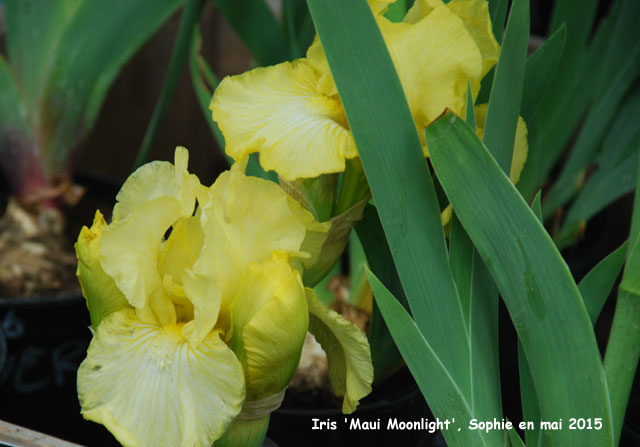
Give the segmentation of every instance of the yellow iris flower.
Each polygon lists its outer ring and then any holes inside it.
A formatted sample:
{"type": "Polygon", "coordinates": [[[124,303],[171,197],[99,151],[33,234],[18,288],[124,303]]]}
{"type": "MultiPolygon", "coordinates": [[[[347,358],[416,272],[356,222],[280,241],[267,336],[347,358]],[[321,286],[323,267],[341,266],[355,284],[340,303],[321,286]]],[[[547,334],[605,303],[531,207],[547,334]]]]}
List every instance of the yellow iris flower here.
{"type": "MultiPolygon", "coordinates": [[[[344,171],[345,160],[357,157],[358,153],[320,41],[316,38],[305,58],[268,67],[255,69],[240,75],[224,78],[216,91],[210,105],[214,119],[225,137],[227,153],[236,160],[243,159],[248,153],[260,152],[260,162],[265,170],[274,170],[287,181],[344,171]]],[[[440,0],[417,0],[402,23],[392,23],[382,15],[391,1],[370,0],[370,4],[388,48],[422,139],[423,129],[446,109],[462,114],[466,106],[467,81],[471,82],[474,95],[478,93],[481,79],[496,62],[499,48],[493,34],[486,0],[453,0],[446,5],[440,0]]]]}
{"type": "Polygon", "coordinates": [[[223,435],[245,404],[278,394],[287,386],[297,366],[307,329],[315,331],[335,366],[331,378],[338,393],[345,396],[344,410],[353,411],[358,401],[369,392],[373,374],[368,343],[363,333],[323,306],[301,282],[301,271],[314,262],[326,237],[329,224],[321,224],[276,185],[264,180],[245,176],[243,163],[236,163],[230,171],[223,173],[211,187],[202,186],[196,176],[187,172],[188,151],[178,147],[174,162],[151,162],[131,174],[118,194],[112,223],[108,225],[98,210],[92,228],[83,228],[77,242],[78,275],[91,317],[93,336],[87,355],[78,372],[78,394],[84,418],[104,424],[124,446],[209,446],[223,435]]]}

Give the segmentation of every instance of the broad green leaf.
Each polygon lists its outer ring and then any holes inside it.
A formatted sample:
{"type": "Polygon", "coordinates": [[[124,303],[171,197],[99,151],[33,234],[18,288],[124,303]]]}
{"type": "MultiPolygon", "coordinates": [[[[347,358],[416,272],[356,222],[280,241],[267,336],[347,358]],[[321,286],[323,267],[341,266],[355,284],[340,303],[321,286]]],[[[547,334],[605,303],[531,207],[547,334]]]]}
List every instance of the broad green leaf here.
{"type": "MultiPolygon", "coordinates": [[[[604,366],[610,391],[616,444],[619,440],[636,371],[640,357],[640,279],[638,273],[640,269],[640,175],[638,175],[627,255],[627,261],[622,279],[618,291],[618,299],[605,356],[604,366]]],[[[640,172],[640,163],[637,168],[640,172]]]]}
{"type": "Polygon", "coordinates": [[[522,96],[529,31],[529,4],[527,0],[515,0],[510,13],[501,50],[496,68],[494,83],[491,91],[483,137],[483,142],[489,149],[494,157],[505,172],[509,172],[513,151],[516,129],[522,96]]]}
{"type": "Polygon", "coordinates": [[[550,217],[558,207],[562,206],[574,195],[581,185],[584,174],[589,164],[593,161],[595,152],[609,127],[612,119],[620,107],[620,103],[632,82],[640,72],[640,40],[617,72],[607,85],[607,89],[591,107],[582,129],[566,163],[557,181],[547,196],[545,203],[545,218],[550,217]]]}
{"type": "Polygon", "coordinates": [[[541,445],[541,433],[539,424],[541,420],[540,407],[538,402],[538,398],[528,362],[521,341],[518,344],[518,361],[520,385],[520,389],[522,404],[522,415],[523,421],[529,421],[534,423],[533,429],[529,430],[524,430],[526,443],[530,447],[537,447],[541,445]]]}
{"type": "Polygon", "coordinates": [[[502,41],[502,37],[504,28],[505,20],[507,16],[508,4],[509,4],[508,0],[496,0],[490,3],[490,8],[494,7],[493,11],[490,11],[492,19],[493,29],[494,35],[496,39],[499,43],[502,41]]]}
{"type": "MultiPolygon", "coordinates": [[[[522,405],[523,421],[529,421],[534,423],[533,429],[524,430],[525,434],[525,438],[530,447],[535,447],[539,445],[540,437],[540,408],[538,402],[538,398],[524,350],[521,342],[518,342],[518,364],[520,383],[520,390],[522,405]]],[[[538,191],[531,205],[531,208],[538,221],[542,222],[541,195],[541,191],[538,191]]]]}
{"type": "Polygon", "coordinates": [[[515,429],[516,428],[513,428],[507,431],[508,435],[512,447],[526,447],[522,440],[515,429]]]}
{"type": "Polygon", "coordinates": [[[452,213],[450,228],[449,259],[450,267],[455,281],[464,315],[467,326],[469,325],[470,318],[469,313],[471,299],[470,295],[472,287],[472,274],[474,257],[473,254],[474,248],[464,229],[457,218],[452,213]]]}
{"type": "MultiPolygon", "coordinates": [[[[550,36],[554,33],[561,27],[565,25],[567,29],[567,37],[565,46],[566,50],[566,54],[568,58],[574,57],[576,51],[583,50],[591,32],[595,18],[598,4],[598,0],[555,0],[548,36],[550,36]]],[[[561,71],[572,68],[570,63],[563,62],[561,66],[561,71]]]]}
{"type": "Polygon", "coordinates": [[[578,285],[580,291],[591,320],[594,325],[621,271],[625,261],[628,243],[626,242],[591,269],[578,285]]]}
{"type": "MultiPolygon", "coordinates": [[[[620,285],[620,290],[625,290],[636,296],[640,296],[640,275],[637,273],[640,272],[640,175],[636,175],[636,186],[631,228],[627,256],[627,261],[622,281],[620,285]]],[[[637,171],[640,171],[640,160],[636,159],[637,171]]]]}
{"type": "MultiPolygon", "coordinates": [[[[616,308],[607,346],[604,363],[611,400],[616,446],[618,443],[622,430],[636,371],[640,357],[640,305],[640,295],[621,287],[619,287],[616,308]]],[[[637,269],[635,274],[637,278],[637,269]]]]}
{"type": "MultiPolygon", "coordinates": [[[[508,7],[509,0],[494,0],[489,2],[489,8],[492,21],[493,33],[498,43],[502,42],[502,38],[508,7]]],[[[483,104],[488,103],[494,79],[496,66],[494,66],[482,80],[480,91],[476,100],[476,104],[483,104]]]]}
{"type": "Polygon", "coordinates": [[[7,32],[7,48],[11,66],[19,83],[21,94],[31,119],[31,125],[35,127],[39,125],[39,111],[44,87],[53,67],[53,58],[65,27],[82,2],[75,0],[61,0],[57,1],[43,0],[8,0],[4,1],[7,32]]]}
{"type": "Polygon", "coordinates": [[[29,156],[33,157],[38,155],[38,147],[30,133],[27,120],[27,111],[19,90],[12,73],[4,58],[0,54],[0,160],[4,160],[5,168],[12,167],[12,169],[4,169],[3,175],[14,192],[19,194],[25,192],[20,190],[24,183],[22,176],[29,175],[33,181],[34,172],[28,172],[28,162],[34,160],[29,160],[29,156]],[[5,164],[13,162],[15,166],[5,164]]]}
{"type": "MultiPolygon", "coordinates": [[[[25,135],[27,127],[27,112],[21,97],[18,85],[17,85],[10,68],[7,64],[4,58],[0,55],[0,127],[2,135],[18,134],[25,135]]],[[[5,150],[3,141],[3,146],[0,146],[0,154],[5,150]]]]}
{"type": "Polygon", "coordinates": [[[637,39],[629,39],[629,36],[633,35],[637,32],[638,18],[640,15],[640,3],[636,0],[619,0],[611,7],[617,9],[617,18],[610,36],[607,48],[601,57],[598,81],[595,87],[595,99],[601,93],[606,91],[606,87],[629,56],[637,45],[637,39]]]}
{"type": "MultiPolygon", "coordinates": [[[[368,267],[386,286],[398,300],[404,308],[408,309],[408,303],[392,258],[376,208],[372,205],[367,205],[362,220],[356,225],[355,229],[362,244],[368,263],[368,267]]],[[[374,300],[370,328],[370,342],[372,358],[374,369],[374,383],[381,383],[403,364],[403,360],[391,336],[389,329],[382,316],[377,301],[374,300]]]]}
{"type": "Polygon", "coordinates": [[[476,130],[476,126],[475,107],[471,106],[474,104],[471,84],[468,80],[467,85],[467,97],[466,120],[467,124],[473,129],[476,130]]]}
{"type": "Polygon", "coordinates": [[[442,432],[448,444],[454,446],[483,446],[488,447],[497,444],[489,444],[486,439],[482,430],[467,430],[467,424],[474,416],[469,401],[436,351],[420,331],[405,309],[373,274],[369,270],[367,274],[377,303],[388,324],[392,335],[419,387],[429,404],[430,408],[435,415],[456,415],[456,424],[463,429],[451,428],[442,432]]]}
{"type": "Polygon", "coordinates": [[[242,2],[235,0],[211,0],[221,12],[251,52],[259,65],[272,65],[289,59],[289,47],[285,38],[284,31],[264,0],[247,0],[242,2]]]}
{"type": "Polygon", "coordinates": [[[55,53],[50,56],[52,70],[43,92],[42,109],[42,126],[50,132],[50,139],[46,145],[47,164],[53,172],[65,172],[68,162],[69,155],[79,139],[91,129],[107,92],[123,65],[150,36],[180,5],[180,0],[118,0],[110,2],[99,0],[87,0],[78,6],[60,37],[55,53]]]}
{"type": "Polygon", "coordinates": [[[612,124],[609,129],[607,135],[603,141],[596,162],[598,170],[607,171],[617,165],[620,161],[638,148],[638,146],[633,147],[633,142],[640,137],[640,127],[637,125],[640,120],[640,83],[636,82],[631,92],[627,95],[624,103],[617,113],[612,124]]]}
{"type": "MultiPolygon", "coordinates": [[[[618,111],[619,105],[630,84],[640,71],[640,45],[634,40],[630,40],[626,37],[633,33],[640,10],[640,3],[632,0],[620,1],[618,14],[612,14],[600,28],[607,29],[602,48],[593,54],[593,62],[588,64],[584,69],[596,74],[592,83],[594,101],[571,155],[560,176],[546,200],[545,217],[550,217],[556,209],[568,201],[581,186],[583,175],[589,163],[593,161],[594,155],[614,114],[618,111]]],[[[590,90],[583,90],[578,93],[583,97],[591,95],[590,90]]],[[[600,46],[596,37],[593,50],[600,46]]],[[[534,144],[534,152],[539,148],[534,144]]],[[[544,144],[549,144],[548,138],[544,144]]]]}
{"type": "Polygon", "coordinates": [[[347,249],[348,249],[350,293],[349,294],[349,303],[357,307],[364,309],[368,306],[370,295],[370,290],[365,273],[365,268],[367,261],[363,246],[355,231],[350,233],[347,249]]]}
{"type": "Polygon", "coordinates": [[[315,29],[310,15],[305,0],[283,0],[283,23],[290,49],[292,59],[304,57],[307,49],[311,44],[315,35],[315,29]]]}
{"type": "Polygon", "coordinates": [[[176,87],[178,81],[188,57],[193,34],[198,21],[204,0],[185,0],[185,5],[182,12],[177,36],[173,48],[169,64],[158,99],[155,106],[142,142],[134,163],[134,170],[147,162],[156,137],[158,129],[163,119],[176,87]]]}
{"type": "MultiPolygon", "coordinates": [[[[555,0],[548,36],[550,36],[564,25],[567,31],[564,48],[564,54],[552,83],[544,97],[542,110],[547,111],[551,110],[566,113],[559,106],[565,102],[576,96],[576,92],[580,92],[585,96],[590,97],[590,91],[576,91],[571,88],[576,84],[576,80],[585,68],[583,64],[586,59],[587,51],[587,42],[594,23],[598,0],[555,0]]],[[[599,53],[598,60],[603,56],[599,53]]],[[[593,74],[595,67],[590,70],[593,74]]]]}
{"type": "Polygon", "coordinates": [[[464,227],[487,265],[509,310],[531,370],[543,420],[567,419],[578,414],[590,414],[603,418],[603,430],[596,432],[561,430],[542,433],[549,445],[613,446],[610,402],[599,353],[589,317],[577,287],[565,263],[550,237],[529,207],[489,153],[465,123],[450,112],[426,129],[426,138],[435,171],[464,227]]]}
{"type": "Polygon", "coordinates": [[[540,103],[552,80],[562,56],[563,52],[566,30],[566,26],[562,26],[546,41],[526,60],[523,95],[520,113],[526,123],[530,122],[538,109],[540,103]]]}
{"type": "MultiPolygon", "coordinates": [[[[588,49],[586,48],[580,32],[573,34],[576,27],[581,31],[583,24],[580,20],[591,20],[589,11],[594,1],[588,0],[583,11],[578,5],[578,14],[567,16],[567,36],[562,59],[552,82],[542,100],[533,121],[528,122],[529,154],[518,185],[524,197],[529,198],[537,191],[556,164],[566,145],[574,134],[587,106],[593,95],[602,56],[607,47],[610,34],[613,28],[614,18],[611,14],[602,20],[588,49]]],[[[564,5],[576,5],[575,0],[565,0],[564,5]]],[[[562,21],[556,25],[562,26],[562,21]]]]}
{"type": "Polygon", "coordinates": [[[449,266],[445,241],[437,199],[413,120],[400,83],[373,15],[366,1],[328,2],[321,0],[309,0],[308,4],[342,101],[382,223],[396,267],[417,325],[457,382],[462,384],[462,392],[469,396],[469,349],[464,319],[449,266]]]}
{"type": "Polygon", "coordinates": [[[606,170],[598,170],[593,176],[589,178],[586,184],[570,207],[566,217],[554,239],[559,248],[563,248],[572,243],[578,235],[582,226],[586,225],[588,220],[613,202],[634,189],[637,173],[636,167],[639,156],[640,139],[637,138],[628,145],[635,150],[613,167],[606,170]]]}
{"type": "MultiPolygon", "coordinates": [[[[451,222],[450,249],[450,263],[467,323],[469,335],[471,375],[471,393],[470,404],[472,413],[480,420],[490,420],[502,417],[502,407],[500,381],[498,332],[498,292],[494,282],[482,259],[474,247],[455,215],[452,215],[451,222]]],[[[504,434],[501,430],[494,430],[484,435],[489,445],[500,445],[504,434]]]]}
{"type": "MultiPolygon", "coordinates": [[[[633,247],[629,249],[636,253],[639,248],[638,244],[640,243],[640,175],[637,176],[637,182],[635,194],[634,205],[632,219],[632,224],[630,234],[630,240],[633,247]]],[[[629,255],[633,252],[630,250],[629,255]]],[[[639,169],[640,172],[640,166],[639,169]]]]}

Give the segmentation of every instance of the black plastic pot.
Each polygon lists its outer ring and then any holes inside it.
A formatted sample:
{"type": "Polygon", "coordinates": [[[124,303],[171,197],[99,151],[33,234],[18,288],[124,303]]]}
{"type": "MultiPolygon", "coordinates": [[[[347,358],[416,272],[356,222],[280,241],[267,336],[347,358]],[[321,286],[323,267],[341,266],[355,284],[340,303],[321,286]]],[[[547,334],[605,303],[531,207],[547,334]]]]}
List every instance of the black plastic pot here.
{"type": "Polygon", "coordinates": [[[88,314],[84,298],[79,293],[65,296],[30,298],[0,298],[0,325],[2,336],[1,344],[6,344],[6,357],[5,364],[0,373],[0,419],[65,439],[95,445],[89,442],[96,438],[94,424],[84,421],[80,414],[76,390],[76,371],[86,354],[91,337],[88,314]]]}
{"type": "MultiPolygon", "coordinates": [[[[114,438],[100,425],[84,420],[80,414],[76,388],[76,376],[78,367],[85,357],[91,338],[89,314],[78,284],[73,284],[78,288],[76,292],[52,296],[24,297],[0,297],[0,419],[70,441],[94,447],[119,445],[114,438]]],[[[118,189],[115,182],[94,177],[83,176],[78,178],[78,182],[86,187],[88,192],[78,205],[67,213],[69,238],[74,241],[83,225],[91,225],[96,208],[109,215],[118,189]]]]}
{"type": "Polygon", "coordinates": [[[404,447],[442,447],[446,446],[440,432],[430,433],[424,430],[387,430],[387,424],[390,419],[396,418],[398,422],[418,421],[422,418],[430,420],[434,419],[422,395],[409,372],[406,368],[397,373],[362,400],[357,410],[352,415],[345,415],[337,408],[287,408],[287,395],[281,408],[272,413],[268,433],[269,438],[273,439],[280,447],[291,447],[303,445],[310,447],[333,447],[363,445],[400,445],[404,447]],[[380,421],[380,428],[375,430],[349,428],[352,419],[359,419],[360,423],[380,421]],[[333,429],[325,426],[321,429],[314,429],[314,424],[318,427],[320,422],[335,424],[333,429]]]}

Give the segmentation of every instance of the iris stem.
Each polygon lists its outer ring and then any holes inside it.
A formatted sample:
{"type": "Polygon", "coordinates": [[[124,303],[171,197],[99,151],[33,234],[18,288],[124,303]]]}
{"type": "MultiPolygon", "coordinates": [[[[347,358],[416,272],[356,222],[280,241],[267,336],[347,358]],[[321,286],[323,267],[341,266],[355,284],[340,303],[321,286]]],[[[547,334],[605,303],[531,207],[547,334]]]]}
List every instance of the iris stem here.
{"type": "Polygon", "coordinates": [[[236,447],[240,446],[247,447],[258,447],[262,445],[268,428],[270,418],[270,414],[257,419],[237,419],[233,421],[231,425],[222,437],[215,442],[215,447],[236,447]]]}
{"type": "Polygon", "coordinates": [[[355,158],[346,161],[346,167],[343,175],[339,198],[334,215],[340,215],[364,198],[370,191],[362,164],[359,158],[355,158]]]}
{"type": "Polygon", "coordinates": [[[627,406],[640,354],[640,296],[622,289],[620,289],[610,336],[606,352],[604,365],[609,387],[613,416],[613,424],[615,432],[615,446],[619,442],[627,406]]]}
{"type": "MultiPolygon", "coordinates": [[[[640,263],[640,175],[637,181],[626,265],[624,274],[618,290],[618,300],[605,356],[604,364],[610,395],[613,417],[613,422],[615,441],[614,445],[618,445],[621,434],[628,402],[632,387],[636,369],[640,358],[640,283],[637,279],[640,263]]],[[[640,174],[640,164],[638,170],[640,174]]]]}
{"type": "Polygon", "coordinates": [[[177,37],[172,53],[165,79],[142,143],[134,163],[134,169],[139,167],[147,161],[149,156],[150,151],[157,136],[158,129],[164,117],[169,104],[177,85],[182,69],[186,62],[194,29],[197,23],[204,0],[187,0],[182,14],[177,37]]]}

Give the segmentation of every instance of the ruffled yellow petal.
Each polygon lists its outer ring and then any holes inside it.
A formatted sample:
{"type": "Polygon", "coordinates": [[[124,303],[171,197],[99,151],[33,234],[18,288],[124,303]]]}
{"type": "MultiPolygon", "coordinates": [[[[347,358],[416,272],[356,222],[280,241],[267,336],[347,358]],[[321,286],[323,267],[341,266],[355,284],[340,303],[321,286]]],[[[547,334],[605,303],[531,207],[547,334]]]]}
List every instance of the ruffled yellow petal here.
{"type": "Polygon", "coordinates": [[[279,250],[291,256],[309,257],[308,253],[301,252],[301,247],[307,236],[307,229],[311,226],[300,219],[301,210],[293,212],[289,196],[274,183],[261,179],[244,175],[238,168],[221,174],[209,191],[209,197],[201,203],[201,219],[204,236],[204,244],[198,260],[183,279],[184,290],[195,307],[194,321],[185,328],[185,334],[194,342],[210,331],[214,324],[226,332],[231,325],[229,306],[242,282],[249,263],[261,263],[271,258],[274,251],[279,250]],[[212,303],[219,303],[219,314],[212,303]]]}
{"type": "Polygon", "coordinates": [[[312,289],[306,288],[306,296],[310,314],[309,323],[309,330],[315,337],[327,354],[329,365],[329,373],[332,386],[337,396],[344,396],[342,411],[346,414],[352,413],[356,408],[360,399],[371,393],[371,384],[373,380],[373,369],[369,344],[365,335],[362,331],[335,312],[326,308],[324,304],[319,301],[312,289]]]}
{"type": "Polygon", "coordinates": [[[287,180],[315,177],[325,173],[339,172],[345,169],[345,159],[357,156],[356,146],[349,130],[341,103],[336,99],[322,94],[316,86],[320,75],[303,59],[264,68],[260,67],[240,75],[225,78],[216,90],[210,106],[213,116],[225,138],[227,153],[237,161],[251,153],[260,152],[260,164],[267,170],[274,170],[287,180]]]}
{"type": "Polygon", "coordinates": [[[485,76],[489,71],[497,62],[500,48],[494,36],[488,6],[487,0],[453,0],[446,5],[456,15],[461,18],[467,30],[480,50],[482,57],[482,69],[481,78],[485,76]]]}
{"type": "Polygon", "coordinates": [[[78,260],[77,276],[89,309],[92,327],[97,328],[102,319],[110,314],[128,306],[128,303],[121,291],[117,288],[112,278],[105,273],[99,261],[100,241],[102,233],[107,225],[100,211],[96,211],[92,228],[83,227],[76,243],[75,248],[78,260]]]}
{"type": "Polygon", "coordinates": [[[457,113],[461,113],[465,105],[467,86],[467,80],[479,82],[482,69],[482,60],[480,51],[465,28],[462,20],[444,6],[439,6],[416,24],[392,23],[385,19],[379,20],[379,24],[393,60],[415,121],[420,131],[440,115],[447,108],[457,113]]]}
{"type": "MultiPolygon", "coordinates": [[[[459,114],[463,111],[466,103],[467,80],[471,81],[474,91],[478,91],[483,68],[483,61],[480,49],[466,28],[463,20],[441,3],[434,3],[422,17],[415,16],[415,23],[393,23],[382,16],[378,17],[378,23],[397,72],[422,140],[424,141],[422,129],[441,114],[447,108],[459,114]]],[[[328,64],[319,40],[317,38],[307,52],[308,61],[320,74],[318,89],[329,96],[337,93],[328,64]]]]}
{"type": "Polygon", "coordinates": [[[232,313],[233,323],[232,327],[233,335],[231,346],[245,368],[246,376],[247,399],[252,400],[260,399],[280,392],[287,386],[296,370],[307,331],[309,318],[304,288],[299,274],[291,268],[287,255],[277,251],[273,258],[261,264],[251,263],[234,301],[232,313]]]}
{"type": "Polygon", "coordinates": [[[157,322],[164,324],[177,321],[173,304],[164,290],[158,268],[158,259],[163,238],[166,232],[181,215],[182,205],[175,197],[163,196],[136,206],[125,219],[111,223],[103,232],[99,257],[101,265],[107,274],[111,276],[130,304],[139,311],[139,316],[148,322],[157,322]]]}
{"type": "Polygon", "coordinates": [[[315,69],[318,74],[318,78],[316,82],[316,87],[319,92],[328,96],[334,97],[338,97],[337,88],[334,81],[320,40],[317,34],[316,35],[313,42],[307,50],[306,57],[307,62],[315,69]]]}
{"type": "Polygon", "coordinates": [[[123,185],[116,198],[117,202],[113,211],[113,220],[121,220],[127,217],[138,206],[154,199],[167,196],[175,198],[181,205],[181,215],[186,217],[192,214],[195,204],[196,191],[201,186],[197,176],[188,173],[187,169],[188,159],[188,151],[181,146],[175,149],[175,165],[162,161],[154,161],[144,165],[131,174],[123,185]]]}
{"type": "Polygon", "coordinates": [[[193,319],[193,305],[186,295],[182,282],[182,278],[186,270],[190,269],[196,261],[203,246],[204,236],[198,216],[191,216],[179,220],[174,224],[170,235],[163,245],[159,260],[159,271],[165,290],[176,307],[178,321],[188,321],[193,319]]]}
{"type": "MultiPolygon", "coordinates": [[[[511,165],[510,170],[510,179],[515,184],[519,181],[520,175],[525,165],[528,153],[528,133],[526,124],[520,116],[518,119],[511,165]]],[[[488,108],[488,104],[482,104],[475,107],[476,121],[476,127],[479,138],[483,137],[488,108]]]]}
{"type": "MultiPolygon", "coordinates": [[[[446,4],[446,7],[457,16],[461,18],[467,31],[473,39],[482,54],[482,78],[497,62],[499,50],[499,46],[493,34],[491,20],[488,8],[488,2],[485,0],[452,0],[446,4]]],[[[416,0],[407,13],[404,20],[407,23],[417,23],[432,12],[436,8],[445,4],[440,0],[416,0]]]]}
{"type": "Polygon", "coordinates": [[[85,359],[78,370],[78,393],[83,416],[87,419],[103,424],[124,446],[209,446],[222,435],[235,416],[240,412],[245,393],[242,368],[232,352],[220,339],[217,333],[210,333],[195,349],[182,337],[177,326],[164,328],[140,322],[132,310],[122,310],[107,317],[97,329],[85,359]]]}

